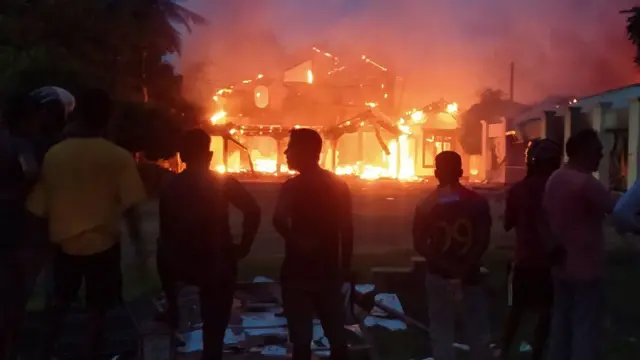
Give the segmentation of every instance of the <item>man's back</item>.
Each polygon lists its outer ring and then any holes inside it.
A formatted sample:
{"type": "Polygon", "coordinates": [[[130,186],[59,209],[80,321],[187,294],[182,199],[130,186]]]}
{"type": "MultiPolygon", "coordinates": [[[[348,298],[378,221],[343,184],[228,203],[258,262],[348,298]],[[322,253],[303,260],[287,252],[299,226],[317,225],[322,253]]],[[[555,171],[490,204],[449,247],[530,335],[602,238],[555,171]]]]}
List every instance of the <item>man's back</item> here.
{"type": "Polygon", "coordinates": [[[284,279],[291,278],[307,279],[311,281],[315,279],[331,279],[339,275],[341,263],[340,244],[343,223],[351,218],[350,209],[350,194],[347,184],[331,172],[319,168],[309,173],[300,174],[284,183],[282,190],[282,198],[276,211],[281,212],[289,219],[291,226],[291,238],[286,239],[286,256],[283,264],[282,275],[284,279]]]}
{"type": "Polygon", "coordinates": [[[193,261],[211,261],[213,256],[229,255],[233,244],[229,224],[229,202],[225,192],[226,183],[230,180],[223,176],[209,171],[205,172],[195,172],[186,170],[173,178],[162,191],[159,201],[161,234],[160,244],[177,258],[186,259],[191,255],[193,261]]]}
{"type": "Polygon", "coordinates": [[[72,255],[89,255],[106,250],[118,239],[119,221],[124,210],[142,201],[146,196],[132,156],[125,150],[101,138],[72,138],[63,141],[52,147],[45,157],[41,179],[28,202],[29,209],[36,214],[48,217],[52,241],[61,243],[63,251],[72,255]]]}
{"type": "Polygon", "coordinates": [[[514,261],[516,265],[525,267],[540,268],[546,268],[549,266],[548,261],[548,252],[546,240],[542,238],[541,229],[542,203],[545,187],[548,177],[543,175],[537,175],[528,177],[517,183],[509,190],[506,203],[505,216],[505,225],[508,229],[515,228],[516,236],[516,244],[514,261]]]}
{"type": "Polygon", "coordinates": [[[603,222],[606,213],[612,205],[609,193],[602,183],[595,179],[591,174],[577,170],[568,165],[553,173],[547,183],[543,203],[544,208],[554,240],[563,245],[567,252],[566,262],[557,269],[557,274],[562,277],[581,280],[585,280],[602,277],[603,273],[603,260],[604,245],[603,222]]]}
{"type": "Polygon", "coordinates": [[[471,264],[479,260],[488,246],[491,223],[491,217],[487,200],[476,192],[458,184],[439,187],[418,204],[414,221],[414,239],[416,250],[427,259],[427,265],[430,273],[446,278],[460,278],[467,282],[474,283],[478,281],[479,269],[479,263],[471,264]]]}

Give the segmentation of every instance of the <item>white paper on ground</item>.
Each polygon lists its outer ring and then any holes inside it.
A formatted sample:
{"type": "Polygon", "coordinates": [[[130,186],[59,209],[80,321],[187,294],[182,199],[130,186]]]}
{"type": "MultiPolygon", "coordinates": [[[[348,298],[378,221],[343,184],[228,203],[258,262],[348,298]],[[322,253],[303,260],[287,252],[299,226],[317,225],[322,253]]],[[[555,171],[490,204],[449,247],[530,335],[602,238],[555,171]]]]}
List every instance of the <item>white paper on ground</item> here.
{"type": "Polygon", "coordinates": [[[361,336],[362,336],[362,331],[359,324],[354,324],[356,325],[344,325],[345,329],[349,330],[355,333],[356,335],[361,336]]]}
{"type": "MultiPolygon", "coordinates": [[[[202,330],[197,330],[189,332],[183,334],[185,346],[177,348],[177,352],[187,353],[191,352],[200,351],[203,349],[202,330]]],[[[226,338],[226,333],[225,336],[226,338]]]]}
{"type": "Polygon", "coordinates": [[[287,328],[264,328],[260,329],[245,329],[245,334],[249,336],[260,336],[269,335],[281,337],[285,337],[285,339],[288,335],[288,331],[287,328]]]}
{"type": "Polygon", "coordinates": [[[331,351],[329,350],[317,350],[313,352],[319,357],[330,357],[331,351]]]}
{"type": "Polygon", "coordinates": [[[520,345],[519,351],[522,352],[530,352],[532,351],[532,347],[526,342],[523,341],[520,345]]]}
{"type": "Polygon", "coordinates": [[[269,356],[286,356],[287,352],[287,350],[285,347],[276,345],[267,345],[269,346],[265,346],[261,353],[262,355],[269,356]]]}
{"type": "Polygon", "coordinates": [[[464,351],[468,351],[470,350],[470,346],[465,344],[455,343],[455,341],[452,345],[453,347],[464,351]]]}
{"type": "Polygon", "coordinates": [[[319,324],[314,324],[313,329],[313,340],[311,344],[311,348],[314,349],[318,347],[315,342],[318,341],[322,344],[323,347],[329,347],[329,342],[327,338],[325,337],[323,329],[321,325],[319,324]]]}
{"type": "Polygon", "coordinates": [[[260,313],[249,313],[241,315],[242,319],[242,326],[246,328],[264,327],[271,326],[285,326],[287,323],[286,318],[282,317],[276,317],[273,312],[264,312],[260,313]]]}
{"type": "Polygon", "coordinates": [[[406,330],[407,328],[407,324],[399,320],[380,318],[373,316],[367,316],[364,320],[364,324],[368,327],[377,326],[381,326],[389,330],[393,331],[406,330]]]}
{"type": "Polygon", "coordinates": [[[227,328],[225,332],[224,343],[225,345],[237,344],[242,341],[246,341],[246,336],[244,332],[242,332],[236,335],[230,328],[227,328]]]}
{"type": "MultiPolygon", "coordinates": [[[[401,313],[404,313],[401,303],[399,299],[396,294],[384,293],[380,293],[375,296],[376,303],[380,303],[401,313]]],[[[385,312],[377,307],[375,307],[371,310],[370,314],[376,316],[387,316],[386,312],[385,312]]]]}
{"type": "MultiPolygon", "coordinates": [[[[178,348],[178,352],[188,353],[190,352],[201,351],[203,348],[202,330],[197,330],[188,332],[181,335],[182,338],[186,345],[178,348]]],[[[231,329],[227,328],[225,332],[224,341],[224,345],[230,345],[237,344],[247,339],[244,333],[241,333],[237,335],[231,329]]]]}
{"type": "Polygon", "coordinates": [[[356,292],[363,294],[365,294],[374,291],[375,287],[375,285],[371,284],[356,284],[355,287],[356,292]]]}

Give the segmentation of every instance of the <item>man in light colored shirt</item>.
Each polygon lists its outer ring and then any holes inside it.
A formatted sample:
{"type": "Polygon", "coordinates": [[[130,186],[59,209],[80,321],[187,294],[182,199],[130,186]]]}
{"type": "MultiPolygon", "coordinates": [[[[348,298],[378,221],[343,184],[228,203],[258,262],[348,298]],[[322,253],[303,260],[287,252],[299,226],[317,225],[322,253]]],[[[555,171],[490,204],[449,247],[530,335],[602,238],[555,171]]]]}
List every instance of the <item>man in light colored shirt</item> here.
{"type": "Polygon", "coordinates": [[[547,181],[543,204],[552,238],[563,250],[563,256],[556,258],[553,271],[554,283],[554,302],[550,344],[550,360],[560,360],[579,359],[584,360],[601,358],[602,333],[604,325],[604,241],[603,224],[605,215],[613,210],[614,202],[608,189],[591,174],[598,170],[602,155],[603,147],[596,132],[589,129],[580,132],[572,136],[567,143],[566,150],[569,160],[565,166],[554,173],[547,181]]]}
{"type": "Polygon", "coordinates": [[[111,103],[107,94],[99,90],[91,90],[79,97],[78,106],[80,118],[77,132],[51,148],[45,157],[40,180],[27,200],[27,209],[36,216],[47,219],[50,239],[58,247],[54,262],[54,302],[49,323],[51,332],[47,337],[43,357],[49,359],[65,313],[76,298],[83,281],[85,282],[86,300],[91,322],[88,330],[90,339],[88,359],[100,359],[100,345],[107,310],[120,302],[122,281],[120,266],[119,226],[123,213],[145,200],[145,191],[132,154],[103,138],[110,117],[111,103]]]}

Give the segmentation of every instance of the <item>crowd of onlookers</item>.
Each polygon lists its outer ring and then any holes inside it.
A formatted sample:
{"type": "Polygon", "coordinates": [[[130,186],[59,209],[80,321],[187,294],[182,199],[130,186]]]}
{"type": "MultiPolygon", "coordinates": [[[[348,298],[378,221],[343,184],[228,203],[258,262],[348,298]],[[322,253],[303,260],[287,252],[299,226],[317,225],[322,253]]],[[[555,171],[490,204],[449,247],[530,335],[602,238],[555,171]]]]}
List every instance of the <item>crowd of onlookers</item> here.
{"type": "MultiPolygon", "coordinates": [[[[123,218],[140,264],[147,262],[139,224],[138,206],[148,197],[135,156],[112,142],[106,134],[114,107],[106,91],[90,89],[75,98],[62,89],[49,87],[7,101],[0,129],[0,299],[0,359],[12,359],[16,354],[16,341],[29,297],[42,270],[49,276],[46,320],[39,346],[42,359],[53,359],[64,318],[84,283],[86,306],[89,314],[87,359],[102,359],[102,341],[108,309],[121,304],[120,223],[123,218]]],[[[594,176],[604,152],[597,132],[587,129],[571,136],[565,148],[549,139],[534,140],[527,150],[527,176],[508,191],[504,221],[505,230],[515,229],[517,241],[509,273],[509,313],[505,321],[499,356],[508,359],[514,336],[525,313],[532,311],[538,316],[533,343],[532,359],[542,359],[548,341],[550,360],[601,359],[604,318],[604,222],[606,214],[613,213],[614,223],[621,232],[640,232],[640,197],[635,185],[617,202],[594,176]]],[[[159,199],[160,236],[157,240],[157,269],[169,307],[157,317],[177,332],[179,320],[178,297],[180,283],[198,286],[203,324],[203,359],[222,359],[224,337],[232,307],[238,262],[249,254],[261,221],[261,210],[253,197],[236,178],[210,171],[210,135],[201,129],[191,129],[180,135],[179,154],[187,169],[163,181],[154,181],[159,199]],[[241,241],[234,241],[229,224],[230,205],[243,213],[241,241]]],[[[285,242],[285,255],[281,269],[282,300],[295,359],[310,359],[314,315],[320,319],[334,359],[347,358],[343,284],[350,281],[353,246],[352,204],[349,187],[343,180],[318,165],[323,139],[312,129],[292,130],[286,153],[289,168],[299,173],[283,183],[274,211],[273,225],[285,242]]],[[[462,317],[472,360],[493,358],[487,299],[482,283],[481,260],[490,242],[492,219],[487,199],[460,183],[463,173],[461,156],[448,150],[437,155],[435,174],[439,185],[418,203],[413,221],[414,249],[426,259],[426,277],[431,338],[435,360],[453,360],[456,317],[462,317]]]]}

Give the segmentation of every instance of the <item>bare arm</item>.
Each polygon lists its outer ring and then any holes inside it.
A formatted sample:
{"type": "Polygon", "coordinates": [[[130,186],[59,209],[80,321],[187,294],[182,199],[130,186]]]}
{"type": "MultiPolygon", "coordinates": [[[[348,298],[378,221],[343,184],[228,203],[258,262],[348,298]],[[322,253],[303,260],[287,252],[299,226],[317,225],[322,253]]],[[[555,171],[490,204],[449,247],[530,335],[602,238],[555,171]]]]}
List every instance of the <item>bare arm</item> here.
{"type": "Polygon", "coordinates": [[[517,191],[515,187],[512,187],[507,193],[505,210],[504,215],[504,230],[508,232],[514,228],[517,221],[516,192],[517,191]]]}
{"type": "Polygon", "coordinates": [[[249,252],[255,240],[261,221],[261,210],[256,200],[237,179],[228,177],[225,181],[225,191],[228,201],[235,207],[242,212],[243,216],[242,227],[242,233],[241,242],[239,246],[240,250],[240,258],[245,257],[249,252]]]}
{"type": "Polygon", "coordinates": [[[287,242],[291,237],[291,227],[290,223],[291,205],[291,191],[289,182],[285,182],[282,186],[276,203],[273,219],[273,225],[277,233],[283,237],[287,242]]]}

